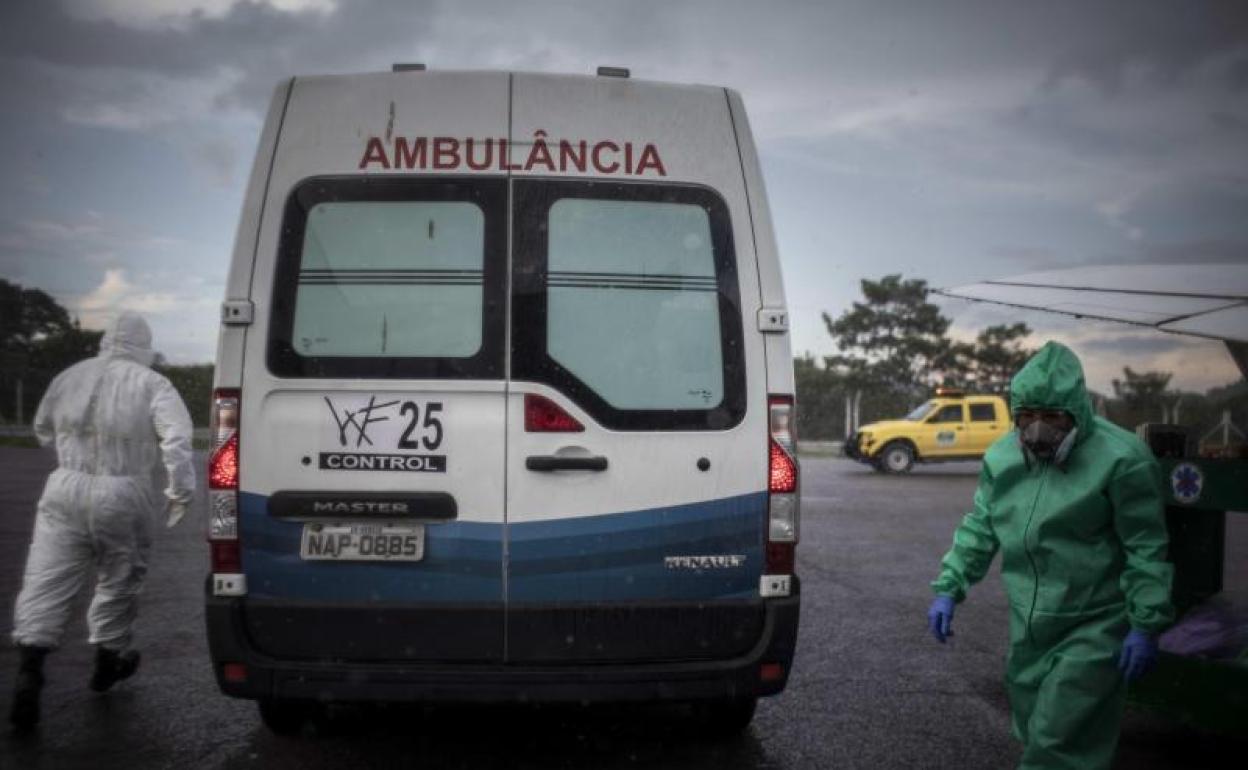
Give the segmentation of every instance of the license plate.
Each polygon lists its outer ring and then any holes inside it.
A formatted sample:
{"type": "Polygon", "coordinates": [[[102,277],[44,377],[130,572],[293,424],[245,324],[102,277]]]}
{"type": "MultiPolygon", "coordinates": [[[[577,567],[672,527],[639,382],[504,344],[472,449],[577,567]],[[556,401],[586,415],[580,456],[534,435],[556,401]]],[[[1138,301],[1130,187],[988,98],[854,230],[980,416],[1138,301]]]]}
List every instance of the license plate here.
{"type": "Polygon", "coordinates": [[[375,523],[330,524],[308,523],[304,525],[301,545],[301,557],[305,560],[375,561],[418,561],[423,559],[425,526],[375,523]]]}

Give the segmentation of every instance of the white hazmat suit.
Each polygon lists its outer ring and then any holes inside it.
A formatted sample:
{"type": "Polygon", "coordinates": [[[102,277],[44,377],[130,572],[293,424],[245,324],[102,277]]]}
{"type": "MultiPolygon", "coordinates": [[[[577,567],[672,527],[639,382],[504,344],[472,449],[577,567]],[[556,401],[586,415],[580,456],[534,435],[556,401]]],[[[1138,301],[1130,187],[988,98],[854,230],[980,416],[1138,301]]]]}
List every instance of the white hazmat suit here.
{"type": "Polygon", "coordinates": [[[40,501],[22,589],[15,606],[13,641],[19,645],[50,648],[59,647],[73,599],[94,568],[97,581],[88,614],[90,642],[112,650],[125,650],[129,645],[155,520],[165,506],[180,516],[194,493],[195,477],[192,461],[192,426],[187,409],[169,380],[152,369],[151,331],[139,315],[124,311],[104,334],[98,356],[71,366],[54,379],[39,405],[34,424],[36,436],[44,447],[55,443],[59,466],[48,478],[40,501]],[[161,474],[168,480],[162,497],[158,487],[161,474]]]}

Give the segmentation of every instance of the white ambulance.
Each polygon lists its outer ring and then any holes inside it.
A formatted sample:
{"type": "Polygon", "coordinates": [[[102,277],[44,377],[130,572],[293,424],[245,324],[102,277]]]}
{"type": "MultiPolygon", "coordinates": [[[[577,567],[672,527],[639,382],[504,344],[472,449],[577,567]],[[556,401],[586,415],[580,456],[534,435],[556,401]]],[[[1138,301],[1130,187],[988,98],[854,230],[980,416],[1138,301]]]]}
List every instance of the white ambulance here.
{"type": "Polygon", "coordinates": [[[393,73],[294,78],[276,89],[246,194],[224,301],[215,383],[206,618],[213,666],[225,694],[258,700],[265,724],[279,732],[295,731],[319,703],[354,701],[690,701],[726,730],[744,729],[759,697],[781,692],[790,672],[798,623],[798,470],[791,431],[794,385],[782,281],[758,159],[739,94],[722,88],[638,82],[613,69],[588,77],[488,72],[433,72],[398,66],[393,73]]]}

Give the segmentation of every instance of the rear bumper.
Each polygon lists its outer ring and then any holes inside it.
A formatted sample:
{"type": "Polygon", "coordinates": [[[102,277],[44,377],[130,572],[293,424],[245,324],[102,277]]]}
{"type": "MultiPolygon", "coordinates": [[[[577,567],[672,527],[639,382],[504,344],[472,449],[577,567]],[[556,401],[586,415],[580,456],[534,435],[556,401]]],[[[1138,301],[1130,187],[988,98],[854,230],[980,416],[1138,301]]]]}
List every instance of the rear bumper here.
{"type": "Polygon", "coordinates": [[[668,701],[775,695],[785,689],[794,653],[799,619],[800,587],[795,577],[792,597],[766,600],[764,625],[757,643],[743,655],[727,659],[646,663],[582,662],[566,664],[442,663],[281,660],[263,654],[249,642],[244,624],[242,599],[208,596],[205,614],[212,662],[220,689],[229,696],[252,699],[269,698],[310,699],[323,701],[536,702],[668,701]],[[246,666],[245,681],[226,680],[224,666],[229,662],[246,666]],[[762,665],[780,663],[780,676],[763,682],[762,665]]]}

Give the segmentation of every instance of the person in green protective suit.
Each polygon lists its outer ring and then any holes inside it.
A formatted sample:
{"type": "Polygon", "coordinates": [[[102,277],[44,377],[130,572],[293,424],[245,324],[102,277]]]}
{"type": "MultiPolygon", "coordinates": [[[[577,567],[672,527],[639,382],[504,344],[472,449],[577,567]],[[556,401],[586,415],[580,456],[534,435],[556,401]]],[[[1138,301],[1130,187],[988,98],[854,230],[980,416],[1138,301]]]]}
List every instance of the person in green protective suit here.
{"type": "Polygon", "coordinates": [[[1174,618],[1170,595],[1173,570],[1166,560],[1167,540],[1161,472],[1150,451],[1132,434],[1093,414],[1080,362],[1070,349],[1050,341],[1012,378],[1010,400],[1017,429],[994,443],[985,454],[972,511],[964,517],[932,588],[937,596],[928,615],[929,627],[940,642],[949,635],[954,606],[985,575],[998,549],[1002,554],[1002,572],[1010,609],[1006,681],[1015,736],[1024,744],[1020,768],[1109,768],[1115,751],[1127,682],[1146,671],[1157,656],[1156,637],[1174,618]]]}

